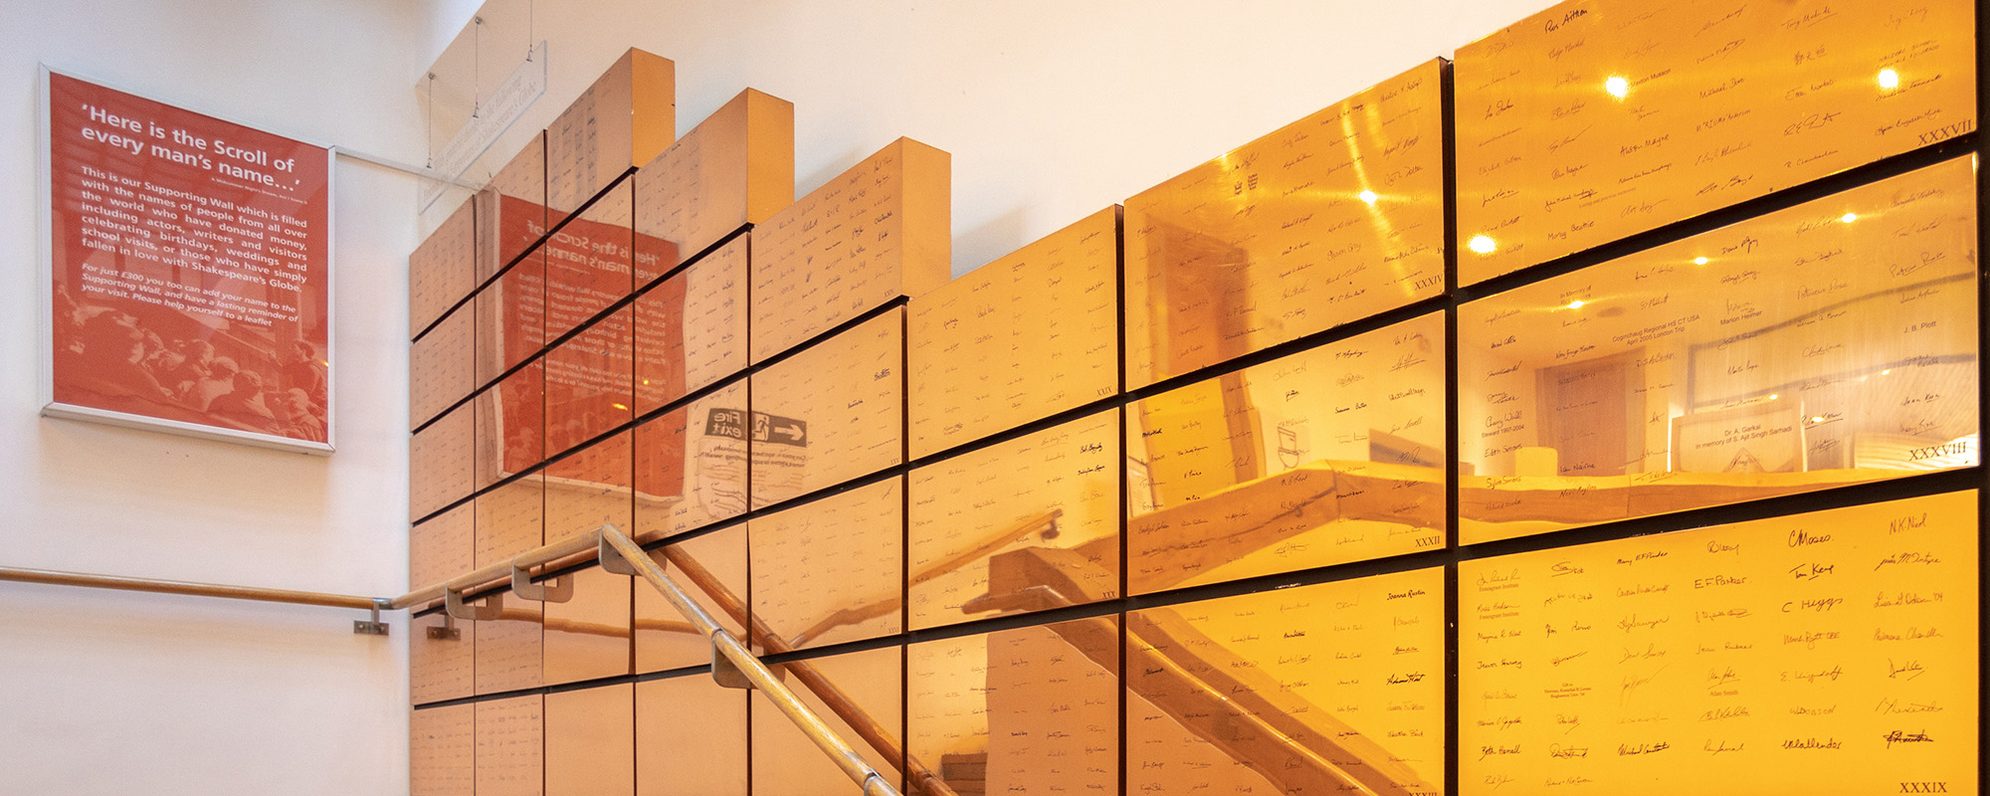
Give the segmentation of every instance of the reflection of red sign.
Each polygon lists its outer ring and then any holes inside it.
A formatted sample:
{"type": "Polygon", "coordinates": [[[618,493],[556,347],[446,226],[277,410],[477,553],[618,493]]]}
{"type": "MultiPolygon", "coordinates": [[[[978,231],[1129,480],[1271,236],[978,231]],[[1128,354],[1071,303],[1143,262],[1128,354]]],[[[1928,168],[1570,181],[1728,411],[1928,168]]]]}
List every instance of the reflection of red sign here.
{"type": "Polygon", "coordinates": [[[47,75],[50,224],[50,412],[158,425],[182,431],[228,435],[266,443],[330,450],[330,151],[58,74],[47,75]]]}

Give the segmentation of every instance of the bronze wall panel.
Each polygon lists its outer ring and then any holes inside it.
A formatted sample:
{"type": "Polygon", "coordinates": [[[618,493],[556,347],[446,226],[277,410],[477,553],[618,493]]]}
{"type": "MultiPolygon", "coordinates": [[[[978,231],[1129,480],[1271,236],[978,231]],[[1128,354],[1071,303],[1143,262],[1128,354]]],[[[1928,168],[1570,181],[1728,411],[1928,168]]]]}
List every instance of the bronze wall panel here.
{"type": "Polygon", "coordinates": [[[676,131],[675,74],[673,61],[633,47],[626,51],[546,128],[546,202],[549,207],[548,226],[558,224],[587,200],[630,169],[650,161],[672,144],[676,131]]]}
{"type": "Polygon", "coordinates": [[[453,211],[408,257],[410,333],[411,338],[444,314],[454,304],[470,294],[475,285],[476,234],[475,201],[466,201],[453,211]]]}
{"type": "Polygon", "coordinates": [[[532,247],[547,232],[545,136],[543,132],[531,140],[491,177],[485,188],[477,194],[476,224],[478,239],[476,277],[480,284],[532,247]]]}
{"type": "Polygon", "coordinates": [[[1120,412],[1116,408],[914,470],[909,477],[909,618],[913,629],[1118,597],[1119,582],[1120,442],[1120,412]]]}
{"type": "Polygon", "coordinates": [[[464,704],[440,708],[412,711],[410,718],[410,796],[474,796],[475,778],[474,755],[476,739],[474,732],[474,705],[464,704]]]}
{"type": "Polygon", "coordinates": [[[410,554],[409,584],[411,589],[440,582],[475,569],[474,538],[475,533],[473,503],[464,503],[411,528],[409,536],[410,554]]]}
{"type": "MultiPolygon", "coordinates": [[[[672,574],[699,605],[737,638],[747,639],[742,621],[746,616],[747,574],[747,530],[744,523],[667,546],[650,554],[672,574]]],[[[636,635],[635,642],[635,664],[637,673],[671,670],[703,665],[711,662],[713,649],[709,641],[647,583],[636,585],[635,598],[636,635]]]]}
{"type": "Polygon", "coordinates": [[[544,603],[543,670],[545,684],[554,685],[631,673],[632,640],[631,617],[631,577],[606,572],[595,565],[563,577],[573,578],[574,590],[568,602],[544,603]]]}
{"type": "Polygon", "coordinates": [[[1445,643],[1442,569],[1433,568],[1136,611],[1127,615],[1126,681],[1127,791],[1131,792],[1296,793],[1364,792],[1402,794],[1442,794],[1445,751],[1445,643]]]}
{"type": "Polygon", "coordinates": [[[635,683],[637,792],[643,796],[745,796],[747,792],[748,751],[747,704],[748,691],[723,688],[703,674],[635,683]]]}
{"type": "MultiPolygon", "coordinates": [[[[1119,621],[1108,616],[910,645],[907,652],[908,753],[949,790],[958,794],[999,793],[1114,793],[1118,790],[1119,710],[1119,621]]],[[[920,769],[909,766],[908,794],[944,793],[929,786],[920,769]]]]}
{"type": "Polygon", "coordinates": [[[1959,467],[1979,463],[1976,180],[1972,158],[1965,156],[1464,305],[1459,311],[1460,458],[1467,472],[1461,483],[1461,540],[1468,543],[1959,467]]]}
{"type": "Polygon", "coordinates": [[[1436,295],[1444,291],[1444,206],[1441,63],[1435,59],[1128,199],[1125,203],[1126,269],[1126,386],[1132,389],[1436,295]]]}
{"type": "Polygon", "coordinates": [[[635,789],[634,685],[620,684],[548,694],[544,697],[545,787],[546,796],[629,796],[635,789]]]}
{"type": "Polygon", "coordinates": [[[478,385],[487,384],[515,365],[538,353],[547,341],[546,331],[547,299],[545,252],[539,248],[479,291],[474,300],[475,324],[475,377],[478,385]]]}
{"type": "Polygon", "coordinates": [[[903,462],[903,308],[888,311],[751,376],[752,438],[751,498],[754,508],[762,507],[871,474],[903,462]]]}
{"type": "Polygon", "coordinates": [[[1064,411],[1117,393],[1118,298],[1117,294],[1118,210],[1110,207],[983,266],[908,303],[908,324],[911,456],[917,458],[1064,411]]]}
{"type": "Polygon", "coordinates": [[[481,702],[475,704],[476,763],[475,792],[478,796],[541,796],[544,784],[544,734],[542,697],[534,695],[481,702]]]}
{"type": "Polygon", "coordinates": [[[746,384],[741,380],[636,426],[635,537],[645,542],[696,529],[742,514],[746,508],[748,440],[747,435],[746,384]]]}
{"type": "Polygon", "coordinates": [[[744,225],[762,223],[794,200],[794,144],[792,103],[749,88],[724,104],[635,175],[637,248],[635,265],[638,284],[645,284],[744,225]]]}
{"type": "Polygon", "coordinates": [[[478,622],[475,631],[475,691],[478,696],[543,686],[543,604],[518,599],[506,593],[499,593],[471,602],[475,605],[487,607],[497,603],[502,609],[500,618],[478,622]]]}
{"type": "Polygon", "coordinates": [[[556,339],[629,295],[634,288],[633,267],[634,248],[632,180],[624,179],[551,235],[543,248],[547,278],[546,339],[556,339]]]}
{"type": "Polygon", "coordinates": [[[409,375],[409,419],[411,428],[426,422],[472,392],[475,386],[474,307],[466,305],[450,313],[425,336],[411,344],[409,375]]]}
{"type": "Polygon", "coordinates": [[[1694,2],[1649,3],[1638,0],[1573,0],[1555,6],[1458,50],[1456,66],[1459,280],[1469,284],[1974,130],[1976,98],[1972,3],[1954,0],[1859,4],[1694,2]]]}
{"type": "Polygon", "coordinates": [[[540,472],[523,477],[481,494],[474,501],[475,547],[474,556],[477,569],[506,562],[545,543],[545,519],[546,481],[544,473],[540,472]]]}
{"type": "MultiPolygon", "coordinates": [[[[900,733],[904,678],[899,647],[885,648],[813,659],[788,666],[789,678],[801,700],[822,717],[833,731],[848,742],[893,785],[899,783],[900,733]],[[873,729],[861,734],[827,705],[816,687],[800,684],[804,680],[821,684],[821,688],[840,696],[839,703],[849,706],[851,716],[873,729]]],[[[763,696],[751,699],[751,746],[753,789],[755,793],[775,793],[792,796],[846,796],[856,785],[763,696]]]]}
{"type": "Polygon", "coordinates": [[[950,276],[950,155],[926,145],[902,137],[757,226],[751,278],[753,300],[750,347],[754,363],[767,359],[897,297],[920,295],[947,282],[950,276]]]}
{"type": "Polygon", "coordinates": [[[748,235],[743,235],[654,287],[635,300],[635,412],[644,414],[746,369],[748,235]]]}
{"type": "Polygon", "coordinates": [[[410,519],[415,520],[437,511],[452,502],[468,496],[474,489],[475,438],[473,412],[469,404],[452,411],[411,437],[409,447],[410,519]]]}
{"type": "Polygon", "coordinates": [[[902,478],[895,477],[748,521],[752,618],[792,648],[802,649],[892,634],[903,630],[902,612],[904,515],[902,478]]]}
{"type": "Polygon", "coordinates": [[[411,617],[408,626],[410,698],[412,703],[421,704],[468,697],[476,693],[474,679],[476,622],[449,620],[440,612],[425,616],[411,617]],[[430,635],[432,631],[443,633],[440,637],[430,635]]]}
{"type": "Polygon", "coordinates": [[[1979,792],[1979,598],[1977,494],[1967,491],[1462,562],[1459,572],[1459,716],[1462,782],[1486,784],[1479,792],[1554,790],[1598,794],[1674,794],[1979,792]]]}
{"type": "Polygon", "coordinates": [[[543,359],[546,389],[546,456],[555,456],[632,420],[633,376],[632,309],[625,306],[551,349],[543,359]]]}
{"type": "Polygon", "coordinates": [[[467,406],[473,409],[476,419],[475,483],[479,490],[535,466],[545,459],[545,368],[543,359],[534,361],[511,373],[476,396],[467,406]]]}
{"type": "Polygon", "coordinates": [[[1444,323],[1435,313],[1189,385],[1129,404],[1126,417],[1129,589],[1136,594],[1442,547],[1446,523],[1444,323]]]}

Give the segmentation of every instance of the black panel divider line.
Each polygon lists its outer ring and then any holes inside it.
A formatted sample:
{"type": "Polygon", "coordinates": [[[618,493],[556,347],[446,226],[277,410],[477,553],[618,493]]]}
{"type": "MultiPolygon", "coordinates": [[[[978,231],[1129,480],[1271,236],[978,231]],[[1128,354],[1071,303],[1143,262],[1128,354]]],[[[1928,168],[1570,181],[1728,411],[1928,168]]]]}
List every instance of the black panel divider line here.
{"type": "MultiPolygon", "coordinates": [[[[1977,522],[1978,569],[1977,573],[1978,631],[1977,652],[1978,730],[1976,776],[1982,791],[1981,779],[1990,768],[1990,745],[1986,745],[1985,738],[1990,735],[1990,690],[1985,689],[1986,673],[1983,639],[1990,638],[1990,613],[1984,610],[1984,571],[1990,568],[1990,549],[1983,540],[1986,516],[1990,516],[1990,471],[1990,463],[1984,462],[1981,443],[1983,418],[1990,417],[1990,395],[1983,386],[1990,380],[1990,365],[1983,358],[1990,349],[1990,324],[1985,323],[1984,309],[1990,302],[1990,281],[1982,257],[1990,238],[1982,217],[1982,210],[1989,195],[1979,171],[1976,175],[1977,201],[1977,256],[1978,284],[1976,309],[1978,382],[1978,425],[1977,522]]],[[[1990,25],[1985,19],[1987,0],[1977,0],[1974,5],[1976,106],[1974,138],[1981,138],[1980,128],[1986,111],[1990,109],[1990,68],[1986,68],[1983,43],[1990,25]]]]}
{"type": "MultiPolygon", "coordinates": [[[[1124,598],[1129,590],[1129,480],[1127,476],[1128,446],[1127,425],[1131,422],[1130,405],[1119,403],[1115,430],[1119,441],[1117,474],[1118,582],[1115,597],[1124,598]]],[[[1115,320],[1117,331],[1113,342],[1116,392],[1122,396],[1126,391],[1126,247],[1124,205],[1114,204],[1115,250],[1115,320]]],[[[1117,701],[1116,719],[1117,793],[1126,796],[1128,788],[1127,763],[1129,758],[1126,741],[1127,697],[1125,682],[1127,666],[1125,613],[1115,612],[1118,639],[1116,683],[1117,701]]]]}
{"type": "MultiPolygon", "coordinates": [[[[900,335],[898,381],[900,394],[899,451],[901,465],[911,460],[910,333],[910,308],[898,313],[900,335]]],[[[901,513],[899,518],[901,565],[899,580],[901,599],[899,609],[901,633],[911,630],[910,604],[911,573],[910,536],[912,502],[911,493],[912,483],[909,475],[900,481],[901,513]]],[[[910,777],[909,765],[912,741],[910,733],[910,691],[909,644],[900,644],[899,649],[900,677],[899,702],[899,758],[896,762],[900,773],[899,787],[903,792],[910,777]]]]}
{"type": "Polygon", "coordinates": [[[1749,220],[1975,152],[1979,144],[1979,133],[1973,130],[1957,136],[1774,191],[1560,257],[1471,284],[1457,286],[1453,293],[1453,303],[1461,304],[1513,290],[1749,220]]]}
{"type": "Polygon", "coordinates": [[[1450,300],[1458,291],[1456,119],[1454,70],[1451,61],[1440,59],[1439,71],[1444,278],[1448,305],[1444,308],[1445,400],[1446,497],[1443,578],[1444,608],[1444,683],[1442,791],[1446,794],[1460,794],[1459,755],[1459,677],[1458,552],[1460,544],[1460,493],[1462,486],[1459,377],[1458,303],[1450,300]]]}
{"type": "MultiPolygon", "coordinates": [[[[410,434],[418,433],[456,409],[495,387],[507,377],[542,359],[557,347],[611,317],[618,311],[633,304],[642,297],[742,236],[750,232],[753,224],[745,224],[729,232],[717,241],[641,285],[633,285],[629,294],[616,300],[556,338],[544,341],[536,350],[483,383],[475,384],[468,394],[456,399],[432,417],[423,420],[411,429],[410,434]]],[[[474,356],[477,323],[472,317],[473,336],[472,351],[474,356]]],[[[632,245],[631,249],[633,261],[634,249],[632,245]]]]}

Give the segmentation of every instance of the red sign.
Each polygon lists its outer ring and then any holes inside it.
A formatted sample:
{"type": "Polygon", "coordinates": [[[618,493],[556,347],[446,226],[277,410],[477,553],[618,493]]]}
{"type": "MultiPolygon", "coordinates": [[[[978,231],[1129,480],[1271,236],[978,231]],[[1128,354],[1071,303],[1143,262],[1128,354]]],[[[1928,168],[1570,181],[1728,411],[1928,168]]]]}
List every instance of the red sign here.
{"type": "Polygon", "coordinates": [[[330,150],[55,73],[46,74],[50,276],[47,413],[93,418],[321,451],[331,450],[330,150]]]}

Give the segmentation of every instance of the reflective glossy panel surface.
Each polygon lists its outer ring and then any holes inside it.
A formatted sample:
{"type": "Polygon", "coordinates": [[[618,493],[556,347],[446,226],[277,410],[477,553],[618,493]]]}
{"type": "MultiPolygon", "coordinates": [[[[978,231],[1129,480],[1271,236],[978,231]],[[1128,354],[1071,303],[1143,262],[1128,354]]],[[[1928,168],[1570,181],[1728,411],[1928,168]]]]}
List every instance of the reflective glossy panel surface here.
{"type": "Polygon", "coordinates": [[[901,295],[917,296],[946,282],[950,274],[950,155],[910,139],[899,139],[756,227],[752,263],[751,358],[756,364],[901,295]]]}
{"type": "Polygon", "coordinates": [[[410,698],[412,703],[421,704],[466,697],[474,694],[475,633],[477,622],[448,620],[440,611],[426,616],[411,617],[407,625],[408,633],[410,698]]]}
{"type": "Polygon", "coordinates": [[[908,304],[908,323],[911,456],[915,458],[964,443],[1116,393],[1118,209],[1109,208],[970,272],[908,304]]]}
{"type": "Polygon", "coordinates": [[[1111,410],[914,470],[909,476],[910,626],[918,629],[1008,613],[1045,609],[1115,597],[1119,588],[1119,410],[1111,410]]]}
{"type": "Polygon", "coordinates": [[[545,397],[544,360],[536,360],[511,373],[476,396],[468,406],[474,409],[476,417],[476,435],[475,482],[480,489],[535,466],[545,459],[545,397]]]}
{"type": "Polygon", "coordinates": [[[555,541],[589,532],[607,523],[624,530],[632,526],[632,504],[631,481],[633,473],[632,432],[625,431],[585,447],[549,465],[546,470],[546,540],[555,541]]]}
{"type": "Polygon", "coordinates": [[[474,490],[473,471],[476,450],[472,407],[465,404],[410,437],[409,447],[409,476],[410,520],[419,519],[440,509],[454,501],[468,496],[474,490]]]}
{"type": "Polygon", "coordinates": [[[722,688],[704,673],[636,683],[636,756],[637,792],[643,796],[746,796],[749,760],[747,742],[747,691],[722,688]]]}
{"type": "Polygon", "coordinates": [[[409,419],[411,426],[417,426],[431,419],[457,401],[469,395],[475,386],[474,351],[474,307],[466,305],[452,312],[420,339],[411,344],[409,363],[409,419]]]}
{"type": "Polygon", "coordinates": [[[1963,157],[1464,305],[1459,316],[1462,541],[1472,542],[1971,465],[1979,462],[1975,177],[1970,159],[1963,157]]]}
{"type": "Polygon", "coordinates": [[[1956,0],[1879,3],[1577,0],[1561,3],[1459,50],[1456,60],[1459,276],[1466,285],[1976,129],[1972,3],[1956,0]]]}
{"type": "Polygon", "coordinates": [[[1431,61],[1126,200],[1126,385],[1131,389],[1435,295],[1444,290],[1444,194],[1441,129],[1440,62],[1431,61]]]}
{"type": "Polygon", "coordinates": [[[499,564],[544,544],[546,482],[544,472],[525,476],[479,495],[474,502],[475,524],[475,560],[478,568],[499,564]]]}
{"type": "Polygon", "coordinates": [[[413,711],[410,717],[409,763],[411,796],[473,796],[475,784],[474,754],[475,748],[474,720],[475,706],[464,704],[440,708],[413,711]]]}
{"type": "Polygon", "coordinates": [[[1133,594],[1430,549],[1443,545],[1445,509],[1443,318],[1433,314],[1183,387],[1130,404],[1126,418],[1129,582],[1133,594]]]}
{"type": "MultiPolygon", "coordinates": [[[[543,604],[544,622],[543,655],[544,679],[548,686],[631,673],[631,577],[606,572],[596,565],[561,577],[573,579],[573,595],[567,602],[543,604]]],[[[653,591],[645,581],[643,588],[653,591]]]]}
{"type": "Polygon", "coordinates": [[[642,50],[628,49],[563,111],[546,129],[548,224],[556,223],[629,169],[652,160],[671,143],[676,133],[674,62],[642,50]]]}
{"type": "Polygon", "coordinates": [[[1129,792],[1304,793],[1366,792],[1399,794],[1442,793],[1444,758],[1444,616],[1442,571],[1434,568],[1132,612],[1127,615],[1127,788],[1129,792]]]}
{"type": "Polygon", "coordinates": [[[547,405],[546,455],[553,456],[628,422],[633,416],[631,307],[623,307],[550,350],[544,359],[547,405]]]}
{"type": "MultiPolygon", "coordinates": [[[[813,659],[788,665],[788,682],[805,704],[824,718],[831,730],[847,740],[895,786],[899,781],[899,758],[903,673],[900,648],[892,647],[813,659]]],[[[763,696],[756,694],[752,699],[752,771],[754,792],[799,796],[846,796],[857,786],[763,696]]]]}
{"type": "Polygon", "coordinates": [[[864,639],[902,630],[903,556],[904,521],[902,479],[895,477],[749,521],[752,616],[789,647],[798,649],[864,639]]]}
{"type": "MultiPolygon", "coordinates": [[[[1118,784],[1119,666],[1119,625],[1116,617],[1102,617],[910,645],[908,649],[908,752],[953,793],[1115,793],[1118,784]]],[[[929,786],[913,766],[907,793],[921,794],[946,792],[929,786]]]]}
{"type": "Polygon", "coordinates": [[[545,696],[545,791],[548,796],[608,796],[633,794],[635,786],[634,686],[628,683],[573,691],[550,693],[545,696]]]}
{"type": "Polygon", "coordinates": [[[536,695],[475,703],[475,725],[476,795],[481,796],[537,796],[543,793],[544,749],[542,697],[536,695]]]}
{"type": "Polygon", "coordinates": [[[513,366],[538,352],[545,345],[546,301],[545,251],[539,248],[478,292],[475,299],[475,318],[476,380],[479,385],[487,384],[513,366]]]}
{"type": "Polygon", "coordinates": [[[623,179],[552,235],[544,245],[547,284],[546,335],[549,340],[561,336],[629,294],[633,288],[633,205],[632,180],[623,179]]]}
{"type": "Polygon", "coordinates": [[[1950,792],[1978,791],[1978,642],[1977,495],[1963,492],[1471,561],[1460,564],[1459,707],[1462,781],[1524,792],[1554,786],[1565,792],[1607,794],[1896,793],[1909,783],[1942,782],[1950,792]]]}
{"type": "Polygon", "coordinates": [[[745,382],[740,380],[636,427],[636,502],[635,537],[647,541],[699,528],[743,513],[746,508],[748,434],[745,382]]]}
{"type": "MultiPolygon", "coordinates": [[[[742,622],[746,615],[747,575],[747,529],[741,524],[670,545],[651,554],[709,614],[737,638],[747,639],[742,622]]],[[[635,593],[636,640],[635,655],[637,672],[661,671],[709,664],[713,651],[709,640],[700,633],[653,588],[639,583],[635,593]]]]}
{"type": "Polygon", "coordinates": [[[409,290],[410,336],[420,332],[458,301],[470,293],[475,284],[474,263],[476,254],[475,202],[466,201],[446,218],[409,256],[409,290]]]}
{"type": "Polygon", "coordinates": [[[752,498],[756,508],[858,478],[902,462],[903,422],[903,309],[893,309],[752,375],[752,498]]]}
{"type": "Polygon", "coordinates": [[[409,533],[409,581],[412,589],[441,582],[474,569],[474,512],[472,503],[466,503],[412,527],[409,533]]]}
{"type": "Polygon", "coordinates": [[[746,368],[746,294],[747,236],[741,236],[644,293],[634,303],[636,337],[635,342],[636,412],[646,413],[746,368]]]}
{"type": "Polygon", "coordinates": [[[479,695],[543,686],[542,631],[542,607],[540,603],[521,600],[503,592],[472,602],[480,606],[500,605],[502,609],[501,618],[477,622],[475,652],[475,691],[479,695]]]}
{"type": "Polygon", "coordinates": [[[486,188],[477,195],[479,206],[477,210],[478,257],[476,277],[480,283],[523,253],[543,236],[548,227],[545,202],[545,160],[544,133],[531,139],[505,166],[492,176],[486,188]]]}
{"type": "Polygon", "coordinates": [[[793,104],[750,88],[723,105],[636,174],[637,280],[643,285],[747,223],[760,223],[794,200],[793,104]]]}

